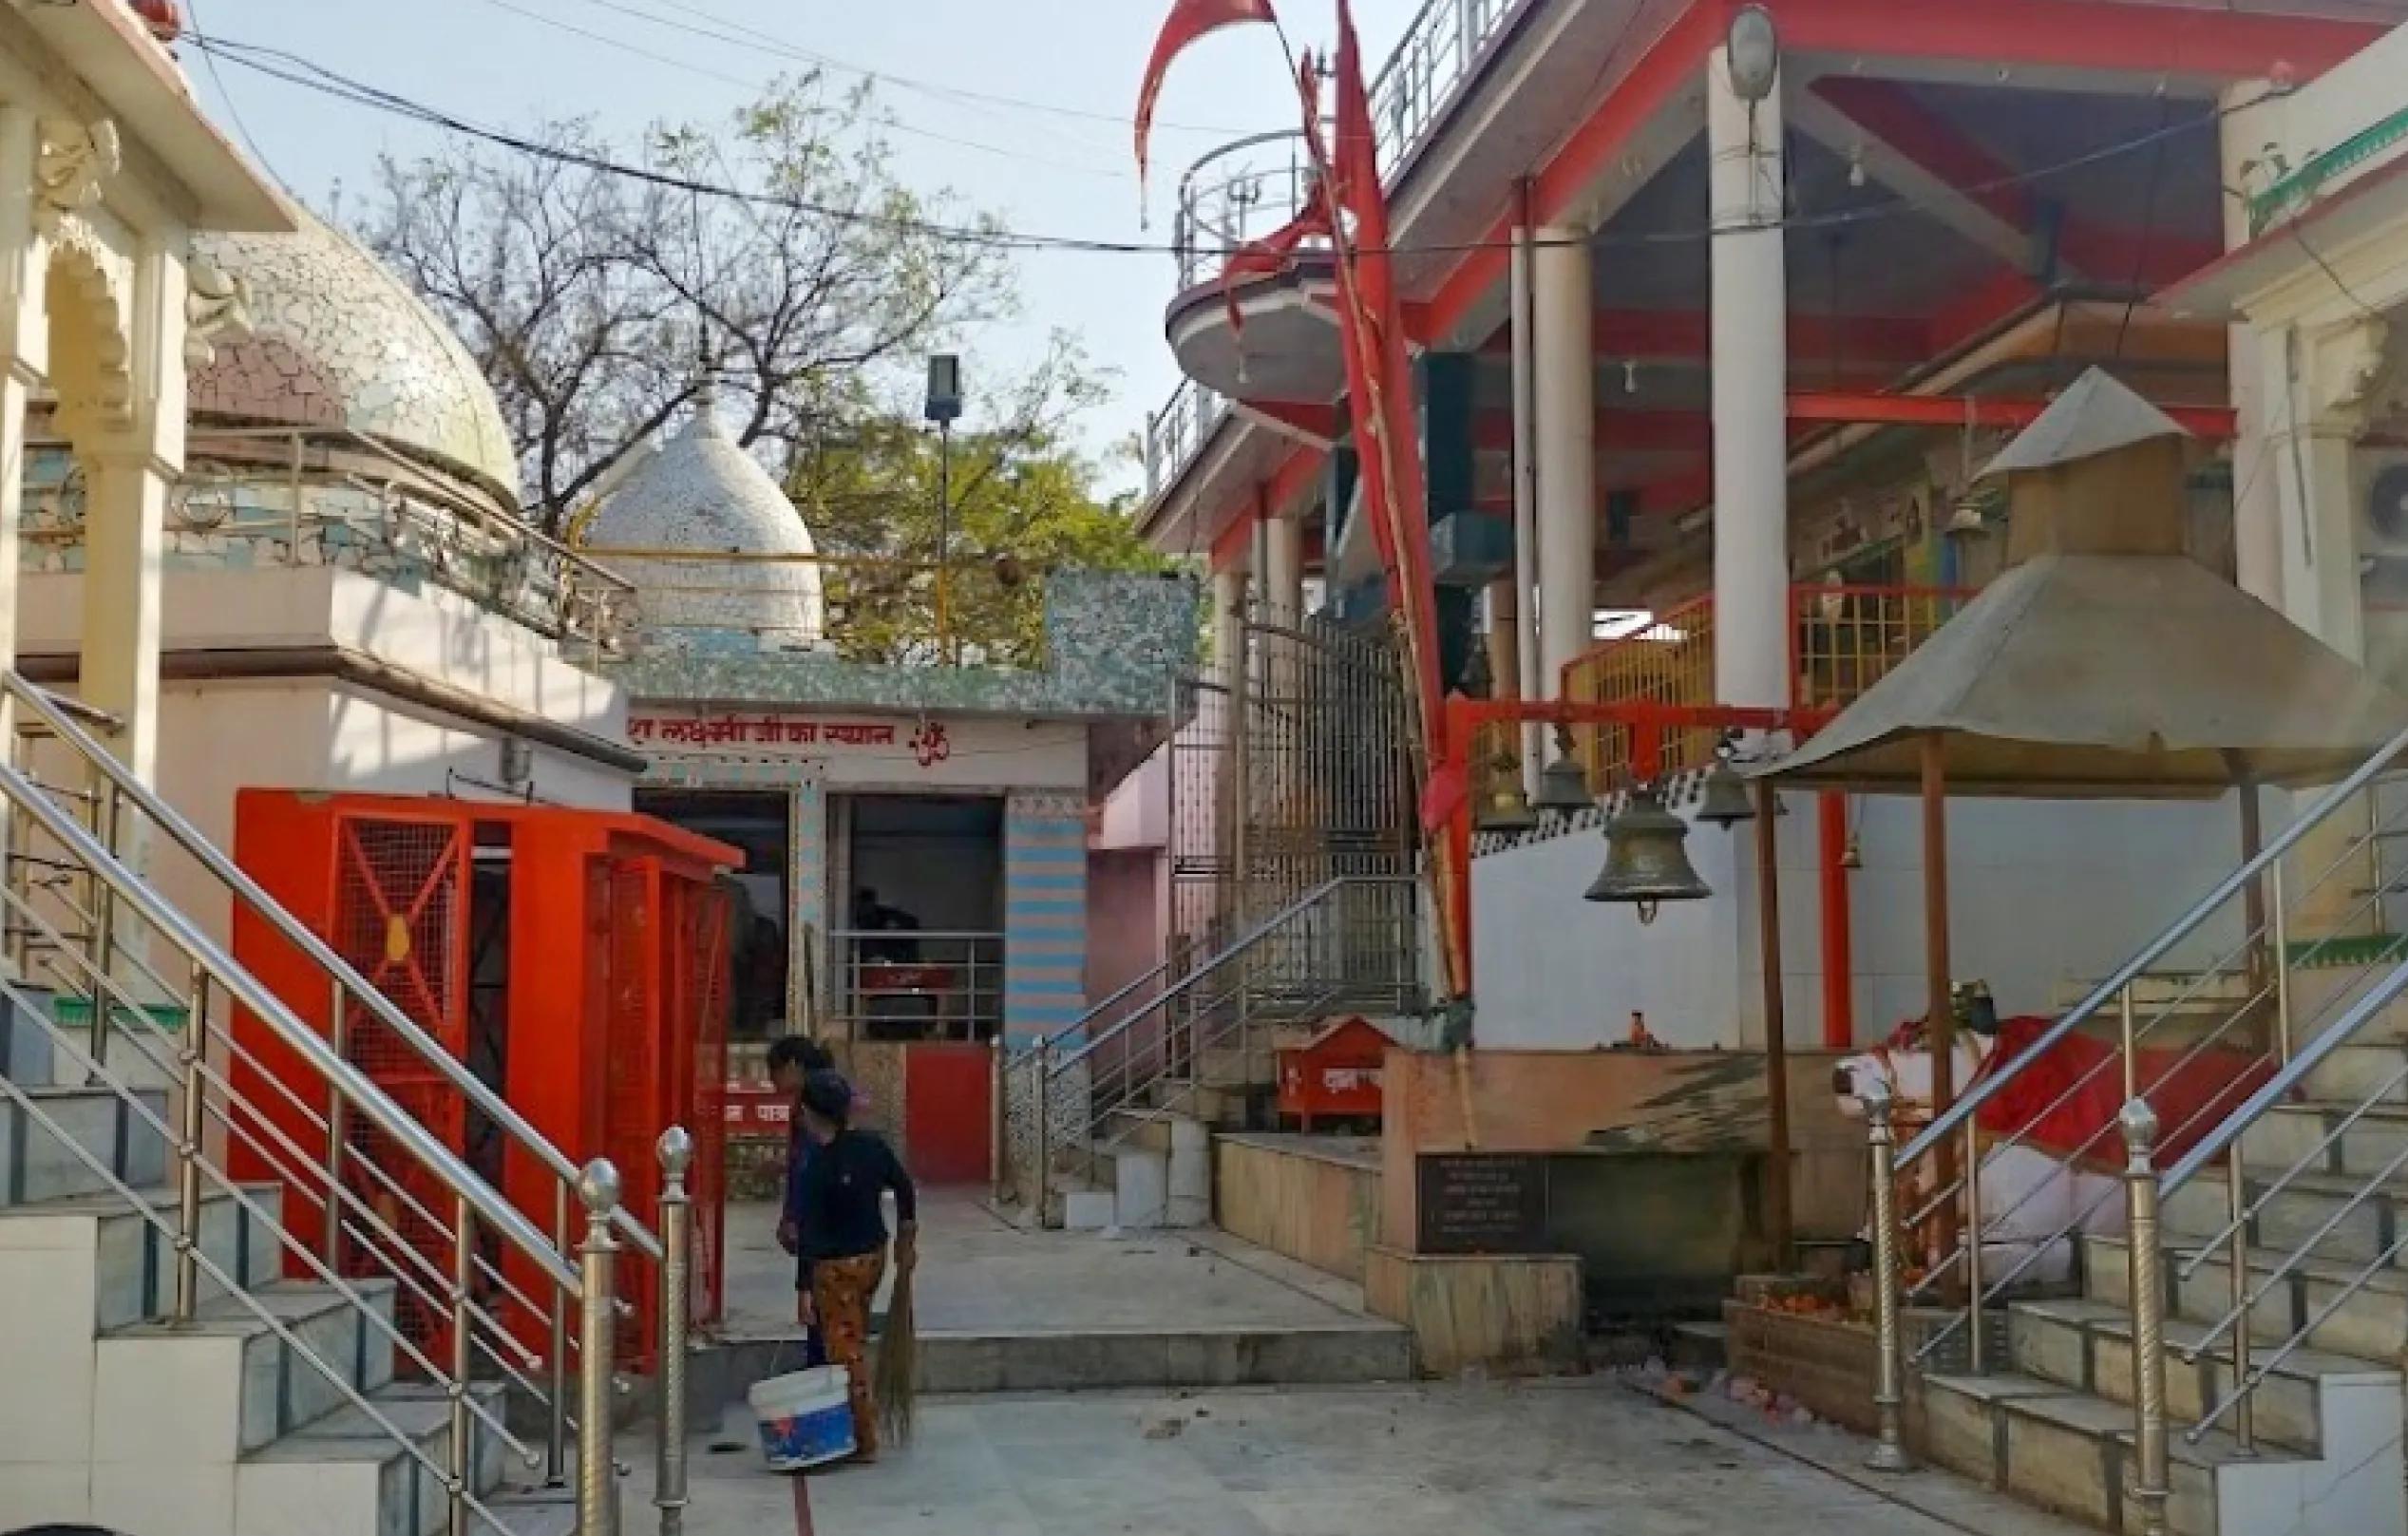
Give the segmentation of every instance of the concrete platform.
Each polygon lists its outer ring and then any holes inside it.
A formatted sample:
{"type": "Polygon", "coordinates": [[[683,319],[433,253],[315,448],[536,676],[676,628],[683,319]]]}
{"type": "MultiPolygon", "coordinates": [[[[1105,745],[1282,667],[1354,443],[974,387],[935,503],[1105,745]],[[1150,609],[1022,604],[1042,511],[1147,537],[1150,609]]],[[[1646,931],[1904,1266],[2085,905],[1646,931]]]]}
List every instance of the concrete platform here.
{"type": "MultiPolygon", "coordinates": [[[[924,1197],[917,1298],[923,1391],[945,1394],[1356,1383],[1409,1379],[1414,1363],[1407,1331],[1366,1313],[1359,1288],[1216,1231],[1151,1232],[1122,1237],[1024,1229],[1007,1223],[974,1193],[948,1190],[924,1197]]],[[[733,1401],[753,1381],[799,1364],[800,1336],[793,1318],[792,1262],[774,1246],[775,1208],[742,1204],[728,1212],[729,1291],[721,1348],[703,1370],[716,1380],[700,1400],[733,1401]]]]}
{"type": "MultiPolygon", "coordinates": [[[[1098,1394],[932,1399],[920,1404],[919,1435],[876,1466],[787,1479],[765,1471],[749,1423],[730,1413],[717,1438],[694,1441],[687,1536],[1709,1536],[1770,1531],[1837,1536],[2080,1536],[2074,1527],[2017,1508],[2003,1497],[1934,1471],[1879,1484],[1846,1472],[1864,1444],[1828,1431],[1792,1432],[1712,1425],[1596,1376],[1580,1382],[1237,1390],[1180,1394],[1098,1394]]],[[[635,1471],[622,1487],[627,1529],[652,1529],[650,1448],[635,1437],[622,1444],[635,1471]]]]}

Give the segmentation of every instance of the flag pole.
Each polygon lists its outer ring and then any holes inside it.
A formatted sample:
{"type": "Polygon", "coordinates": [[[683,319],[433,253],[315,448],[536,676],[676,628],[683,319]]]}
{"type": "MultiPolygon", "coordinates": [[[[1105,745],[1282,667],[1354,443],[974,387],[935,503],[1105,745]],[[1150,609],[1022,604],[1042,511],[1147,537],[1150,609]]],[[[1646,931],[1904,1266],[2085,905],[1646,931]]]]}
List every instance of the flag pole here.
{"type": "MultiPolygon", "coordinates": [[[[1298,85],[1304,113],[1303,135],[1327,218],[1344,330],[1351,330],[1367,400],[1361,421],[1378,459],[1382,493],[1374,511],[1388,525],[1395,615],[1403,629],[1414,684],[1410,693],[1419,806],[1441,761],[1468,758],[1468,752],[1450,753],[1441,740],[1443,692],[1433,622],[1426,612],[1428,577],[1401,501],[1385,378],[1386,342],[1373,349],[1378,322],[1365,309],[1330,155],[1319,135],[1318,89],[1307,85],[1304,60],[1297,51],[1283,23],[1274,13],[1271,23],[1298,85]]],[[[1457,853],[1448,837],[1427,835],[1425,877],[1440,924],[1446,986],[1450,1000],[1468,999],[1469,980],[1465,917],[1457,908],[1453,863],[1457,853]]],[[[1436,831],[1423,816],[1425,833],[1436,831]]]]}

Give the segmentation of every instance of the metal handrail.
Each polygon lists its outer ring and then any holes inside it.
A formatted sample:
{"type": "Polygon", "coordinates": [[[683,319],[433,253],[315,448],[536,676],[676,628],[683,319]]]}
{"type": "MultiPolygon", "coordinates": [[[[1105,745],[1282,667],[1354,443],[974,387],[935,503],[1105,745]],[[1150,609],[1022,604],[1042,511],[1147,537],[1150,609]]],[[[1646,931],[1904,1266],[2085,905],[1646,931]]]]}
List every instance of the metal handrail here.
{"type": "MultiPolygon", "coordinates": [[[[290,1008],[144,881],[136,877],[91,835],[10,766],[0,764],[0,792],[47,836],[68,850],[106,886],[113,897],[185,954],[237,1002],[256,1015],[318,1075],[335,1087],[370,1122],[475,1207],[478,1216],[525,1252],[570,1297],[579,1296],[578,1273],[553,1251],[550,1239],[428,1130],[296,1015],[290,1008]]],[[[28,692],[12,673],[8,686],[22,698],[28,692]]]]}
{"type": "Polygon", "coordinates": [[[1126,1019],[1052,1067],[1046,1074],[1050,1081],[1092,1056],[1100,1048],[1123,1036],[1157,1009],[1177,1000],[1225,965],[1256,947],[1264,939],[1341,889],[1350,887],[1412,886],[1418,884],[1417,877],[1403,875],[1354,875],[1332,878],[1312,889],[1240,938],[1162,994],[1155,1003],[1126,1019]]]}
{"type": "MultiPolygon", "coordinates": [[[[121,794],[276,933],[337,982],[502,1132],[537,1158],[563,1185],[573,1187],[583,1174],[559,1148],[267,892],[71,719],[51,693],[12,672],[0,674],[0,686],[86,758],[121,794]]],[[[331,1082],[366,1107],[363,1091],[382,1099],[381,1090],[177,911],[128,872],[89,833],[65,817],[11,768],[7,773],[12,787],[32,797],[24,807],[45,823],[44,830],[85,859],[119,899],[125,899],[198,960],[239,976],[260,1001],[245,994],[240,999],[281,1033],[331,1082]],[[179,936],[186,934],[204,949],[195,950],[179,936]]],[[[459,1176],[508,1217],[507,1222],[480,1206],[480,1212],[520,1239],[531,1233],[547,1274],[562,1286],[575,1284],[575,1271],[550,1251],[549,1242],[416,1122],[386,1103],[416,1134],[403,1140],[416,1153],[420,1138],[439,1155],[447,1181],[459,1176]]],[[[640,1252],[656,1261],[665,1253],[658,1239],[624,1206],[613,1208],[613,1225],[640,1252]]]]}
{"type": "Polygon", "coordinates": [[[1995,1071],[1985,1071],[1950,1107],[1898,1150],[1897,1161],[1902,1168],[1935,1148],[1948,1136],[1959,1132],[1982,1105],[2104,1007],[2233,898],[2253,883],[2344,803],[2382,772],[2408,749],[2408,730],[2390,739],[2352,773],[2336,784],[2265,845],[2260,852],[2230,872],[2042,1033],[2016,1058],[1995,1071]]]}

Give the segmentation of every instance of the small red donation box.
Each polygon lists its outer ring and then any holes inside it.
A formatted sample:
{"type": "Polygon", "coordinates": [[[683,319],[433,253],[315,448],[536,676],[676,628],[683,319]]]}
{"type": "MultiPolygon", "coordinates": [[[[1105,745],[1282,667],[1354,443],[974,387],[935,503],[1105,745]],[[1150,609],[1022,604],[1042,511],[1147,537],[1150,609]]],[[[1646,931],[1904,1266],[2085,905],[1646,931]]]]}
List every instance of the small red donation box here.
{"type": "Polygon", "coordinates": [[[1282,1116],[1299,1119],[1308,1132],[1317,1117],[1378,1117],[1382,1111],[1382,1063],[1393,1043],[1378,1028],[1358,1016],[1334,1022],[1302,1045],[1278,1051],[1278,1109],[1282,1116]]]}

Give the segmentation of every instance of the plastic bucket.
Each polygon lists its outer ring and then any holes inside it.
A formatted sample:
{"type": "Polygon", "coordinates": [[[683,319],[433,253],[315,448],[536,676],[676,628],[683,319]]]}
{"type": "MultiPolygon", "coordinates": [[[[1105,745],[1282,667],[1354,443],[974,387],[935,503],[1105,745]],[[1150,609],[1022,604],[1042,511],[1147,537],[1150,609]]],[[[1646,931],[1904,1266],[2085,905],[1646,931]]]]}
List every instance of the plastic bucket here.
{"type": "Polygon", "coordinates": [[[771,1470],[794,1471],[844,1459],[857,1450],[848,1396],[849,1374],[845,1367],[831,1365],[765,1379],[750,1388],[747,1397],[757,1420],[763,1450],[771,1470]]]}

